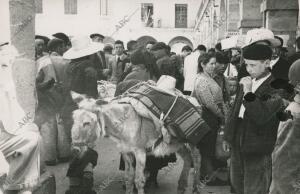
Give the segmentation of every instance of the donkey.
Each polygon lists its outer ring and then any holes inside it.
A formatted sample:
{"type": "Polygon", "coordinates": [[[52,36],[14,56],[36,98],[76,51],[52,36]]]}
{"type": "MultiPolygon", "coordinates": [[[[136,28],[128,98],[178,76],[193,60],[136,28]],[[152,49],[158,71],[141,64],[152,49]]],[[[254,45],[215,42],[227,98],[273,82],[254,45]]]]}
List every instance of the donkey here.
{"type": "Polygon", "coordinates": [[[73,100],[77,103],[79,108],[73,112],[74,123],[72,129],[72,139],[83,139],[81,133],[87,140],[95,138],[88,137],[89,135],[107,137],[113,140],[122,154],[125,162],[125,174],[126,194],[133,194],[134,190],[134,182],[139,194],[144,194],[145,176],[144,172],[146,159],[146,154],[152,154],[156,156],[162,156],[177,152],[182,158],[184,162],[182,171],[178,183],[177,194],[184,194],[188,186],[188,177],[192,162],[194,165],[194,170],[193,193],[196,194],[201,192],[199,179],[200,173],[200,161],[201,159],[199,151],[196,147],[189,144],[186,144],[173,137],[172,138],[170,143],[161,142],[149,152],[149,148],[159,139],[160,135],[155,128],[153,121],[147,118],[140,116],[130,104],[122,104],[111,102],[102,103],[103,101],[88,98],[83,95],[72,92],[71,91],[73,100]],[[134,159],[136,164],[134,168],[134,159]]]}

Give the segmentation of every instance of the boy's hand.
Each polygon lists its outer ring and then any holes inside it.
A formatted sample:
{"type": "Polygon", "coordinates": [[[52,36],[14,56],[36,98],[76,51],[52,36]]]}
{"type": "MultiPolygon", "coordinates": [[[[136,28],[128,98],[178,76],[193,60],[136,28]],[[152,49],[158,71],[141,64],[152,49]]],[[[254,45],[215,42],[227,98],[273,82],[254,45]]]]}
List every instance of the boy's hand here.
{"type": "Polygon", "coordinates": [[[230,150],[230,145],[225,141],[224,140],[222,146],[224,151],[227,152],[231,151],[230,150]]]}
{"type": "Polygon", "coordinates": [[[243,85],[243,89],[245,94],[249,92],[252,92],[252,80],[250,76],[246,76],[248,77],[245,77],[240,80],[240,84],[243,85]]]}
{"type": "Polygon", "coordinates": [[[122,61],[126,59],[128,56],[128,54],[127,56],[124,52],[120,57],[120,61],[121,59],[122,61]]]}

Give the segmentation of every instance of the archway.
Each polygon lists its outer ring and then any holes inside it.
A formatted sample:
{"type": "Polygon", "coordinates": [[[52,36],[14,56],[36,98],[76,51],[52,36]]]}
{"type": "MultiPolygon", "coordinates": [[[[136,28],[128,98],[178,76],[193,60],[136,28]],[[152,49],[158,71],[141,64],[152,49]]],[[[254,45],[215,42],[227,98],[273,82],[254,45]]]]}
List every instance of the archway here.
{"type": "Polygon", "coordinates": [[[193,43],[187,38],[182,36],[179,36],[175,37],[169,41],[168,45],[171,47],[171,51],[177,53],[177,54],[180,53],[183,46],[187,45],[191,47],[193,50],[193,43]]]}
{"type": "Polygon", "coordinates": [[[157,41],[157,40],[151,36],[142,36],[138,38],[137,41],[140,46],[146,46],[146,43],[150,41],[158,42],[157,41]]]}

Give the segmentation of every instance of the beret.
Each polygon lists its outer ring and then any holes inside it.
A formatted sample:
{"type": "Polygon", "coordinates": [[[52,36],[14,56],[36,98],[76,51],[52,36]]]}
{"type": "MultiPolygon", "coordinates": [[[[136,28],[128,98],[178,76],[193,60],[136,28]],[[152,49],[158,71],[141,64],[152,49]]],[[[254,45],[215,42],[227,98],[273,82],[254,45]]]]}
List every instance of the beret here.
{"type": "Polygon", "coordinates": [[[155,43],[152,47],[151,50],[154,51],[162,49],[168,49],[168,47],[165,43],[161,42],[159,42],[155,43]]]}
{"type": "Polygon", "coordinates": [[[272,55],[272,51],[270,47],[265,45],[257,44],[253,44],[248,46],[243,49],[243,55],[244,59],[253,60],[262,60],[271,59],[272,55]]]}
{"type": "Polygon", "coordinates": [[[105,38],[103,35],[96,33],[93,34],[92,35],[91,33],[90,38],[99,37],[103,39],[105,38]]]}

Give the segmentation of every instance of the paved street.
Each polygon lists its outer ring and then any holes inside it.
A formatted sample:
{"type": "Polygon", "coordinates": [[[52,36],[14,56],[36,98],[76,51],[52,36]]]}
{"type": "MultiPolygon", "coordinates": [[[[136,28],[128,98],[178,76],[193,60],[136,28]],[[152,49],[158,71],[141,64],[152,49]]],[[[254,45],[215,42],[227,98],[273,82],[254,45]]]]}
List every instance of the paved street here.
{"type": "MultiPolygon", "coordinates": [[[[98,194],[121,194],[125,193],[122,188],[122,184],[121,180],[123,176],[122,177],[122,172],[118,170],[120,156],[114,144],[111,140],[106,139],[102,139],[98,142],[97,149],[99,156],[98,164],[95,170],[95,186],[98,194]]],[[[177,182],[182,165],[182,161],[178,156],[178,161],[173,167],[161,170],[158,179],[160,184],[158,189],[154,189],[148,190],[147,194],[172,194],[176,193],[177,182]]],[[[66,164],[60,164],[54,167],[47,167],[47,169],[55,174],[56,180],[57,194],[64,194],[64,193],[68,186],[68,180],[65,175],[67,170],[68,165],[66,164]]],[[[229,194],[229,187],[208,187],[204,189],[208,193],[223,194],[229,194]]],[[[185,193],[191,193],[190,191],[185,193]]]]}

